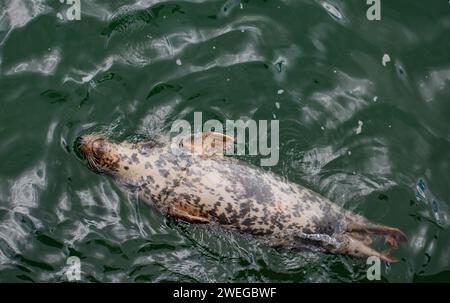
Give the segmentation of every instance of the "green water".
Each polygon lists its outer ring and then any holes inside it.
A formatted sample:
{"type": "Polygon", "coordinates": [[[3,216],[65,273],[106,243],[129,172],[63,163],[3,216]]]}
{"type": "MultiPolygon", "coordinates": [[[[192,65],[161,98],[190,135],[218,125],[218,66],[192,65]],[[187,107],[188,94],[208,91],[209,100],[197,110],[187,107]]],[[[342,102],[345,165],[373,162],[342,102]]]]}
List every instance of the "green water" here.
{"type": "MultiPolygon", "coordinates": [[[[450,4],[444,0],[420,1],[398,0],[382,1],[381,21],[367,21],[365,0],[328,1],[340,14],[327,12],[320,0],[152,1],[81,1],[81,21],[59,20],[56,15],[69,7],[56,1],[1,0],[0,8],[0,281],[66,281],[65,269],[68,256],[78,256],[81,261],[81,281],[185,281],[339,282],[366,281],[366,261],[345,256],[274,249],[235,234],[167,219],[147,207],[108,178],[91,173],[79,160],[73,150],[73,143],[79,134],[101,131],[117,139],[148,137],[168,131],[175,119],[193,120],[193,111],[201,111],[205,119],[280,119],[280,160],[272,171],[327,196],[336,203],[377,222],[402,228],[410,240],[392,254],[401,261],[390,266],[382,265],[381,281],[450,281],[450,186],[450,4]],[[386,53],[392,59],[383,66],[382,59],[386,53]]],[[[255,157],[247,156],[244,161],[256,163],[255,157]]]]}

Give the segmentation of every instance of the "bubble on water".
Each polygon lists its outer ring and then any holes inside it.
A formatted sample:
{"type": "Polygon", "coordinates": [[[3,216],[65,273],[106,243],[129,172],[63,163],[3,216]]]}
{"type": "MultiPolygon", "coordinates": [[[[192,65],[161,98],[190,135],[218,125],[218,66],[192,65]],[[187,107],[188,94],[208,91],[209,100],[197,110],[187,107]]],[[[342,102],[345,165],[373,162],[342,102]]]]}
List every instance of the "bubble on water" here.
{"type": "Polygon", "coordinates": [[[177,65],[180,66],[182,65],[182,63],[180,59],[177,59],[176,62],[177,65]]]}
{"type": "Polygon", "coordinates": [[[280,103],[279,102],[275,102],[275,105],[278,110],[280,107],[280,103]]]}
{"type": "Polygon", "coordinates": [[[54,136],[55,129],[58,123],[56,122],[58,121],[52,121],[50,124],[47,134],[47,144],[48,144],[52,143],[54,136]]]}
{"type": "Polygon", "coordinates": [[[382,65],[385,66],[391,61],[391,59],[389,55],[389,53],[388,55],[387,53],[383,55],[382,61],[382,65]]]}
{"type": "Polygon", "coordinates": [[[279,89],[277,92],[278,95],[280,95],[284,93],[284,90],[283,89],[279,89]]]}
{"type": "Polygon", "coordinates": [[[378,96],[375,96],[373,99],[374,102],[377,102],[378,100],[378,96]]]}
{"type": "Polygon", "coordinates": [[[322,5],[329,14],[331,16],[334,18],[341,20],[343,17],[340,11],[334,6],[329,3],[325,2],[322,2],[322,5]]]}
{"type": "Polygon", "coordinates": [[[282,60],[278,61],[275,63],[275,65],[278,71],[279,72],[281,73],[282,72],[282,68],[284,61],[282,60]]]}
{"type": "Polygon", "coordinates": [[[356,129],[356,134],[360,134],[362,131],[363,122],[360,120],[358,122],[358,127],[356,129]]]}

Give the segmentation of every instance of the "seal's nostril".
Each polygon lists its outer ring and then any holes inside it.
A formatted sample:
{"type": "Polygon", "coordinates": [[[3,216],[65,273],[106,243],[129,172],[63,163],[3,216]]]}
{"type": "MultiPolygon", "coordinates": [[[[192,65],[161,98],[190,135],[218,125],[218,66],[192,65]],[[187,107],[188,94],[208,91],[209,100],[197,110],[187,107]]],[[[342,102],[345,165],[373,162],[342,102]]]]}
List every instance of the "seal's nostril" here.
{"type": "Polygon", "coordinates": [[[83,155],[90,152],[91,148],[90,146],[92,142],[89,140],[89,136],[80,136],[75,140],[74,145],[74,146],[77,152],[83,155]]]}
{"type": "Polygon", "coordinates": [[[77,148],[78,149],[86,143],[82,136],[78,137],[75,141],[75,145],[77,148]]]}
{"type": "Polygon", "coordinates": [[[76,138],[73,145],[75,154],[80,158],[83,159],[85,158],[86,146],[85,141],[82,136],[76,138]]]}
{"type": "Polygon", "coordinates": [[[78,136],[75,141],[77,144],[82,144],[86,141],[84,136],[78,136]]]}

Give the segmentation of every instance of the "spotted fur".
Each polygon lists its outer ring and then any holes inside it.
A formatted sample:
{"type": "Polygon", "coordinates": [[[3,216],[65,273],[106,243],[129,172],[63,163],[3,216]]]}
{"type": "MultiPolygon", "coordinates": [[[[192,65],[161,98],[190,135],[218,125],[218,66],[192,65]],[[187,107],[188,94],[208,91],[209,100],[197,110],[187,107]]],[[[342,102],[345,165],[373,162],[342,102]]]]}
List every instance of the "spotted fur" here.
{"type": "Polygon", "coordinates": [[[193,222],[215,223],[240,232],[268,238],[271,244],[359,255],[378,255],[387,261],[393,261],[392,257],[376,252],[360,240],[370,238],[368,234],[377,233],[398,240],[405,240],[404,235],[397,229],[371,223],[362,217],[346,211],[326,198],[308,189],[296,184],[287,182],[271,173],[229,157],[217,156],[204,157],[191,154],[185,150],[173,150],[168,143],[151,144],[145,143],[115,143],[102,138],[85,136],[79,149],[84,154],[90,168],[98,172],[109,174],[130,189],[138,191],[140,198],[166,215],[183,218],[193,222]],[[363,243],[362,248],[354,248],[363,243]]]}

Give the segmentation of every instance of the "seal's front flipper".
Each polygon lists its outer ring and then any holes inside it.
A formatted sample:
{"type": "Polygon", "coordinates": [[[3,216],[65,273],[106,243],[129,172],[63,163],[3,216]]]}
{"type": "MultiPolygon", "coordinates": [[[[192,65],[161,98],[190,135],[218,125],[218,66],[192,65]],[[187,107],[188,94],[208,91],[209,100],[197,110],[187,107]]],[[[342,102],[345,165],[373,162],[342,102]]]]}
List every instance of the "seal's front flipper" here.
{"type": "Polygon", "coordinates": [[[196,210],[196,209],[186,205],[173,205],[175,206],[171,206],[168,210],[168,215],[169,215],[175,218],[194,223],[210,223],[209,219],[200,216],[196,210]]]}
{"type": "Polygon", "coordinates": [[[190,152],[204,156],[223,155],[224,151],[232,147],[234,143],[234,139],[227,135],[221,133],[208,131],[210,132],[195,133],[197,134],[187,136],[181,141],[183,146],[189,150],[190,152]]]}

